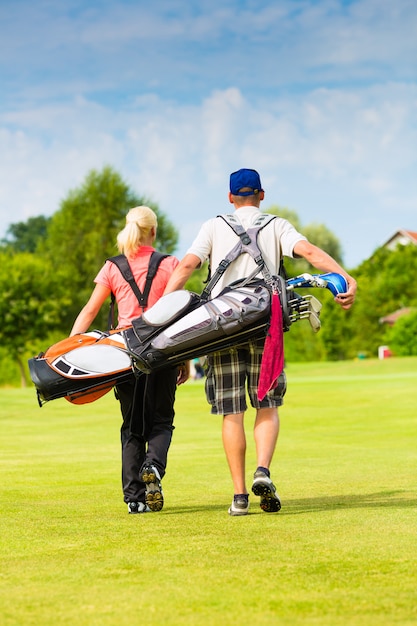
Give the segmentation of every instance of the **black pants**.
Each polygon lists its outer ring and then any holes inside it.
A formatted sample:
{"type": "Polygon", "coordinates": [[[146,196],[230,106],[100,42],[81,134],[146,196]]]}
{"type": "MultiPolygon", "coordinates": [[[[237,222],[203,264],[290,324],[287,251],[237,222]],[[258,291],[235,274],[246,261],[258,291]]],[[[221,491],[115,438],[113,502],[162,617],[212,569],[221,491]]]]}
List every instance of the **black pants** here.
{"type": "Polygon", "coordinates": [[[168,452],[172,438],[177,371],[176,367],[163,370],[146,375],[140,375],[137,379],[133,374],[130,379],[116,386],[116,396],[120,402],[123,421],[121,429],[122,464],[122,485],[125,502],[145,502],[145,484],[138,479],[140,471],[145,462],[149,462],[156,466],[162,478],[166,470],[168,452]]]}

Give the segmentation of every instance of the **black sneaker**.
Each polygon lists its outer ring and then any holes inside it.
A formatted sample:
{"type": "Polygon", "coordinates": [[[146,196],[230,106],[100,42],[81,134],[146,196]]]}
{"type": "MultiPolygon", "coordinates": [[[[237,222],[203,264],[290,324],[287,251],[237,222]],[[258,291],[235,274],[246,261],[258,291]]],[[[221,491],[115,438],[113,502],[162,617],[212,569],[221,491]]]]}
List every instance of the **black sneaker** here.
{"type": "Polygon", "coordinates": [[[156,467],[152,464],[148,464],[143,466],[140,474],[140,478],[145,484],[146,489],[145,494],[145,501],[150,510],[154,512],[162,510],[164,504],[164,500],[160,475],[156,467]]]}
{"type": "Polygon", "coordinates": [[[263,470],[257,470],[254,475],[254,480],[252,486],[252,492],[257,496],[261,496],[260,505],[261,509],[266,512],[278,512],[281,508],[281,503],[278,495],[276,492],[276,488],[269,476],[263,470]]]}
{"type": "Polygon", "coordinates": [[[248,514],[249,506],[249,501],[248,497],[240,496],[234,496],[232,503],[228,511],[229,515],[234,516],[240,516],[248,514]]]}
{"type": "Polygon", "coordinates": [[[149,507],[144,503],[142,502],[129,502],[128,504],[127,502],[128,508],[128,513],[131,514],[136,514],[145,513],[150,511],[149,507]]]}

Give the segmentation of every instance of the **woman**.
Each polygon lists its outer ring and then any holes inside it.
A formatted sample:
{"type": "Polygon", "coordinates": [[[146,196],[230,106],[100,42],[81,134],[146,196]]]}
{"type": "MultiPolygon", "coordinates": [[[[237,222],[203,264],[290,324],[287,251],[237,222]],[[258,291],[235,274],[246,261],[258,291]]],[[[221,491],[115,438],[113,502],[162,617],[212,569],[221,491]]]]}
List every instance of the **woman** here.
{"type": "MultiPolygon", "coordinates": [[[[189,365],[185,364],[178,367],[165,369],[161,371],[136,377],[132,374],[128,381],[116,385],[116,396],[120,402],[123,421],[121,429],[122,463],[122,484],[124,497],[129,513],[143,513],[149,511],[161,511],[164,502],[161,481],[166,471],[167,457],[172,437],[176,385],[184,383],[189,377],[189,365]]],[[[162,296],[169,279],[178,262],[174,256],[168,256],[161,261],[151,286],[147,306],[143,310],[139,305],[137,298],[115,264],[107,260],[95,279],[96,285],[87,303],[77,317],[70,335],[86,332],[96,317],[107,298],[113,293],[118,306],[118,328],[130,326],[133,319],[138,317],[162,296]]],[[[139,289],[143,291],[150,258],[155,250],[153,246],[157,230],[157,217],[149,207],[141,206],[131,209],[127,214],[125,227],[117,236],[118,250],[126,256],[139,289]]]]}

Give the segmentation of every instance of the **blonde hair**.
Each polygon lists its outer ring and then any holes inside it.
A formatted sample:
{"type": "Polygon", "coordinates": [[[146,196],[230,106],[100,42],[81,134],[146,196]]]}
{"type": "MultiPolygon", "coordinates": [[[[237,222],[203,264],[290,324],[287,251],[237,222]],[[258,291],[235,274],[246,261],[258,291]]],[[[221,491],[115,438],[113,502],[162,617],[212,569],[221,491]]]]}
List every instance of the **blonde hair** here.
{"type": "Polygon", "coordinates": [[[157,217],[153,210],[146,206],[139,206],[129,210],[126,216],[126,224],[122,231],[117,235],[117,244],[119,251],[129,257],[134,255],[141,246],[145,240],[149,238],[152,228],[157,229],[157,217]]]}

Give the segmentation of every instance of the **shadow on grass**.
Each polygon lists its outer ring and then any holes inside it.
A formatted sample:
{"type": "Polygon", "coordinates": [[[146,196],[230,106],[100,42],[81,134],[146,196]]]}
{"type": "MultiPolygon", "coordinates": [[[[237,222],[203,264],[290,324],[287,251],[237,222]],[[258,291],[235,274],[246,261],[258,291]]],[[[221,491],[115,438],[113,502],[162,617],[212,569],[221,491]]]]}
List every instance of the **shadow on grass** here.
{"type": "Polygon", "coordinates": [[[293,515],[308,512],[343,509],[372,508],[405,508],[417,506],[417,494],[409,491],[398,490],[394,491],[386,491],[367,494],[348,494],[310,498],[296,499],[288,500],[283,503],[283,509],[282,513],[293,515]]]}
{"type": "MultiPolygon", "coordinates": [[[[282,509],[279,513],[280,516],[285,515],[296,515],[306,513],[328,511],[343,509],[356,509],[361,508],[365,509],[378,508],[406,508],[417,507],[417,494],[409,491],[395,490],[397,491],[387,491],[368,494],[347,494],[323,497],[282,500],[282,509]]],[[[164,511],[165,514],[194,513],[208,511],[214,512],[227,510],[227,506],[224,504],[199,505],[199,504],[171,508],[164,511]]],[[[251,508],[248,514],[259,513],[264,514],[257,505],[257,498],[251,497],[251,508]]]]}

